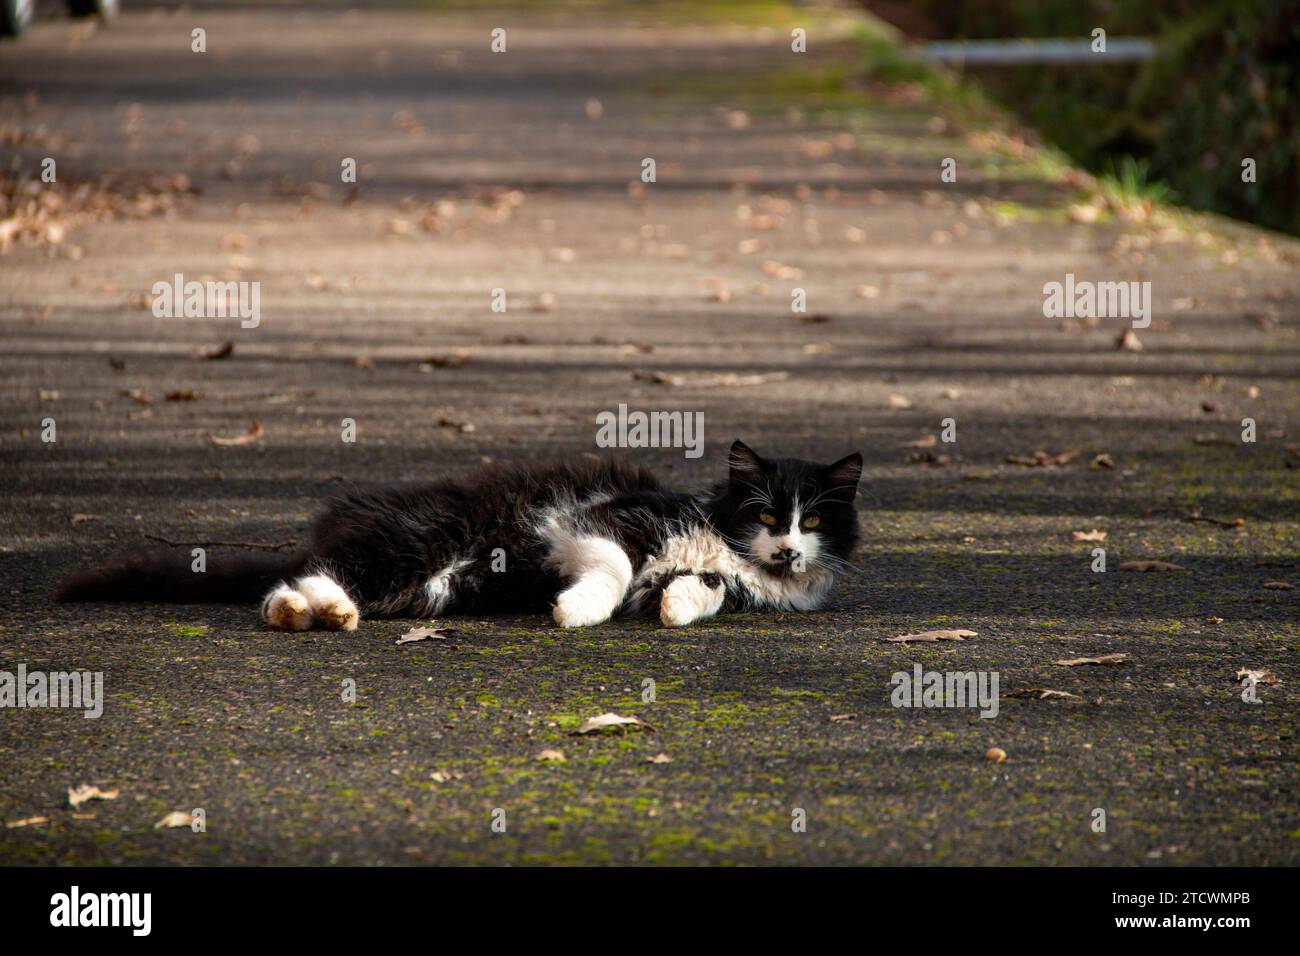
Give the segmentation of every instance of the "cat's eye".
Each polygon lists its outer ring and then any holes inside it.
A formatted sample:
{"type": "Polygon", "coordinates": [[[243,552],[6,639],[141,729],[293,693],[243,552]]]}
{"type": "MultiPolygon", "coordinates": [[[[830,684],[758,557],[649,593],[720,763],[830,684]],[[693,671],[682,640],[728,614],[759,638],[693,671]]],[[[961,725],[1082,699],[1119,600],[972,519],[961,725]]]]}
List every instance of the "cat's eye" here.
{"type": "Polygon", "coordinates": [[[772,513],[765,510],[760,513],[759,518],[762,523],[769,526],[774,526],[777,522],[776,516],[772,513]]]}
{"type": "Polygon", "coordinates": [[[804,517],[801,522],[802,527],[806,529],[812,529],[818,527],[821,522],[820,516],[813,514],[804,517]]]}

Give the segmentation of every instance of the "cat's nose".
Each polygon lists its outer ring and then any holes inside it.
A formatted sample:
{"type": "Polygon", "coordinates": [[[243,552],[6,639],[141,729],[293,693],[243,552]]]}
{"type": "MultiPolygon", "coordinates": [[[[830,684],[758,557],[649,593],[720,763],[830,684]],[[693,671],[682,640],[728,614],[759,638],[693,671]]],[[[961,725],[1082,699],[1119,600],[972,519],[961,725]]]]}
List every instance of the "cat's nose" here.
{"type": "Polygon", "coordinates": [[[788,563],[793,563],[802,557],[802,554],[798,549],[783,547],[778,549],[778,554],[782,561],[788,563]]]}

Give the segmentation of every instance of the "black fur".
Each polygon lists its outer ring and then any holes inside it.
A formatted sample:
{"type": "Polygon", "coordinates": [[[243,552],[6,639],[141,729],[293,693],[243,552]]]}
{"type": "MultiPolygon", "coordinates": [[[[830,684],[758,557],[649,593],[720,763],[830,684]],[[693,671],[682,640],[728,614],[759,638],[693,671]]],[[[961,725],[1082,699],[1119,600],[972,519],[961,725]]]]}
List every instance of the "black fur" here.
{"type": "MultiPolygon", "coordinates": [[[[256,599],[277,582],[305,571],[330,573],[349,592],[365,616],[427,616],[426,582],[448,566],[455,565],[453,596],[443,613],[544,612],[567,583],[547,561],[549,546],[536,527],[545,510],[569,501],[582,527],[618,542],[636,569],[662,548],[666,536],[690,522],[712,526],[743,555],[765,509],[776,517],[775,529],[788,528],[795,496],[806,506],[816,499],[825,561],[832,567],[845,564],[858,539],[854,501],[862,457],[855,454],[829,466],[793,459],[762,459],[740,441],[732,446],[729,477],[707,491],[693,495],[662,489],[649,471],[610,460],[539,466],[490,466],[468,481],[443,480],[425,486],[349,492],[332,500],[314,522],[306,551],[293,555],[209,556],[206,574],[191,573],[188,552],[147,551],[122,556],[99,569],[75,573],[61,584],[59,600],[129,600],[208,601],[256,599]]],[[[657,591],[688,569],[677,569],[652,584],[657,591]]],[[[702,576],[709,588],[731,583],[711,574],[702,576]]],[[[744,605],[745,595],[728,591],[728,606],[744,605]]],[[[775,563],[764,569],[775,576],[794,572],[775,563]]]]}

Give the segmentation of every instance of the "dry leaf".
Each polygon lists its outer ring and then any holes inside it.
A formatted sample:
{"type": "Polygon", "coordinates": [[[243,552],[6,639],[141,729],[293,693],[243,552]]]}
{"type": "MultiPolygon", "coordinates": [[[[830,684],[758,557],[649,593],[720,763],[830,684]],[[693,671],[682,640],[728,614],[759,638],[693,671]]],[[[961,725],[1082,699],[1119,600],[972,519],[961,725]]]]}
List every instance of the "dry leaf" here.
{"type": "Polygon", "coordinates": [[[652,731],[655,728],[634,716],[628,717],[621,716],[611,712],[608,712],[597,716],[589,718],[572,733],[577,734],[585,734],[612,728],[633,727],[642,727],[652,731]]]}
{"type": "Polygon", "coordinates": [[[646,762],[654,764],[663,764],[670,763],[674,760],[671,756],[665,753],[661,753],[651,757],[646,758],[646,762]]]}
{"type": "Polygon", "coordinates": [[[856,713],[844,713],[842,714],[836,714],[828,715],[828,721],[833,722],[842,722],[855,720],[857,716],[856,713]]]}
{"type": "Polygon", "coordinates": [[[1147,572],[1161,572],[1184,571],[1188,569],[1172,563],[1154,560],[1122,562],[1118,569],[1122,571],[1147,572]]]}
{"type": "Polygon", "coordinates": [[[553,749],[546,749],[537,754],[534,759],[538,761],[561,762],[566,762],[566,758],[564,754],[561,750],[553,749]]]}
{"type": "Polygon", "coordinates": [[[937,436],[932,434],[928,434],[913,440],[896,443],[899,448],[914,448],[919,449],[932,448],[936,446],[938,441],[937,436]]]}
{"type": "Polygon", "coordinates": [[[458,780],[463,778],[463,772],[457,771],[446,772],[442,771],[435,771],[430,774],[430,779],[438,783],[445,783],[454,779],[458,780]]]}
{"type": "Polygon", "coordinates": [[[194,821],[194,817],[189,812],[181,811],[173,811],[154,824],[154,829],[191,827],[194,821]]]}
{"type": "Polygon", "coordinates": [[[70,523],[74,526],[82,523],[103,520],[103,516],[93,514],[79,513],[74,513],[70,518],[70,523]]]}
{"type": "Polygon", "coordinates": [[[400,645],[430,639],[445,639],[456,631],[440,627],[416,627],[405,633],[396,641],[396,645],[400,645]]]}
{"type": "Polygon", "coordinates": [[[1007,755],[1005,751],[997,747],[992,747],[985,751],[984,757],[986,760],[997,763],[1003,762],[1007,759],[1007,755]]]}
{"type": "Polygon", "coordinates": [[[746,387],[784,381],[789,377],[787,372],[742,375],[731,373],[686,376],[659,371],[638,371],[633,373],[634,379],[676,387],[746,387]]]}
{"type": "Polygon", "coordinates": [[[1289,590],[1293,589],[1293,585],[1285,581],[1267,581],[1262,585],[1264,589],[1277,590],[1289,590]]]}
{"type": "Polygon", "coordinates": [[[950,463],[950,456],[942,454],[938,454],[929,450],[913,452],[908,459],[909,463],[922,464],[937,467],[943,467],[950,463]]]}
{"type": "Polygon", "coordinates": [[[429,356],[423,360],[422,364],[437,368],[451,368],[462,367],[470,361],[471,356],[469,352],[464,350],[456,350],[449,353],[429,356]]]}
{"type": "Polygon", "coordinates": [[[977,636],[977,632],[961,629],[952,629],[950,630],[937,630],[904,635],[896,637],[882,638],[886,642],[896,643],[960,641],[977,636]]]}
{"type": "Polygon", "coordinates": [[[1068,692],[1045,688],[1027,688],[1014,691],[1003,695],[1010,698],[1057,699],[1082,699],[1078,695],[1068,692]]]}
{"type": "Polygon", "coordinates": [[[200,392],[192,389],[181,389],[168,392],[165,396],[166,401],[195,401],[202,397],[200,392]]]}
{"type": "Polygon", "coordinates": [[[229,357],[234,351],[234,345],[233,341],[227,341],[213,349],[205,351],[197,349],[192,353],[194,358],[203,360],[212,361],[221,360],[229,357]]]}
{"type": "Polygon", "coordinates": [[[1236,679],[1239,684],[1246,678],[1252,678],[1256,684],[1280,684],[1281,680],[1275,673],[1267,669],[1257,669],[1241,668],[1236,673],[1236,679]]]}
{"type": "Polygon", "coordinates": [[[210,434],[211,443],[221,446],[240,446],[252,444],[258,442],[264,435],[263,427],[258,419],[253,419],[248,430],[245,434],[231,437],[226,437],[210,434]]]}
{"type": "Polygon", "coordinates": [[[1107,536],[1107,532],[1094,529],[1086,532],[1082,531],[1072,531],[1072,540],[1076,542],[1102,542],[1106,540],[1107,536]]]}
{"type": "Polygon", "coordinates": [[[1097,657],[1086,657],[1073,659],[1052,661],[1054,664],[1064,666],[1097,665],[1107,666],[1123,664],[1128,657],[1128,653],[1114,653],[1097,657]]]}
{"type": "Polygon", "coordinates": [[[1041,450],[1035,450],[1031,456],[1008,455],[1005,460],[1012,464],[1018,464],[1028,467],[1054,467],[1063,466],[1078,457],[1081,452],[1077,449],[1069,449],[1052,456],[1041,450]]]}
{"type": "Polygon", "coordinates": [[[470,433],[476,431],[476,426],[471,423],[454,419],[447,417],[443,417],[438,420],[438,424],[442,427],[453,429],[465,433],[470,433]]]}
{"type": "Polygon", "coordinates": [[[1116,349],[1121,350],[1137,352],[1143,350],[1143,345],[1132,328],[1127,328],[1116,340],[1115,345],[1116,349]]]}
{"type": "Polygon", "coordinates": [[[82,803],[92,799],[109,800],[116,799],[120,793],[119,788],[108,791],[101,790],[98,786],[82,784],[75,787],[69,787],[67,793],[69,806],[75,809],[82,803]]]}
{"type": "Polygon", "coordinates": [[[4,826],[11,829],[32,826],[48,825],[49,819],[43,816],[36,816],[7,822],[4,826]]]}
{"type": "Polygon", "coordinates": [[[1236,673],[1236,679],[1239,684],[1248,678],[1253,679],[1256,684],[1280,684],[1281,680],[1275,673],[1267,669],[1255,669],[1241,668],[1236,673]]]}
{"type": "Polygon", "coordinates": [[[913,408],[913,402],[905,396],[897,393],[893,393],[888,396],[888,406],[893,409],[901,410],[905,410],[913,408]]]}

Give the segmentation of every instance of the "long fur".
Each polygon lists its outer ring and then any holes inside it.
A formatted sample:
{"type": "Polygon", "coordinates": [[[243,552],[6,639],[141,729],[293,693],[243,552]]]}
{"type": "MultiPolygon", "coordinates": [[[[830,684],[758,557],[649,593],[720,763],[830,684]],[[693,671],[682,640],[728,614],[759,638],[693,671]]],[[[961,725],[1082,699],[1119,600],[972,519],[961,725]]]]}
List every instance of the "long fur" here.
{"type": "Polygon", "coordinates": [[[811,610],[824,600],[835,572],[845,565],[858,537],[853,501],[862,463],[857,454],[827,466],[791,459],[763,459],[739,442],[732,447],[729,477],[705,492],[689,494],[662,489],[650,471],[611,460],[489,467],[467,480],[349,492],[332,499],[313,523],[306,549],[294,555],[209,555],[206,573],[191,572],[189,554],[156,549],[120,556],[99,569],[72,574],[58,589],[58,600],[238,601],[255,599],[271,588],[262,609],[267,621],[296,629],[343,614],[355,628],[356,616],[398,617],[542,611],[555,604],[557,620],[591,624],[616,612],[660,609],[663,619],[697,619],[725,608],[768,607],[811,610]],[[356,608],[349,612],[337,598],[345,594],[356,608]],[[342,587],[326,601],[329,581],[342,587]],[[815,509],[815,531],[805,527],[815,509]]]}

